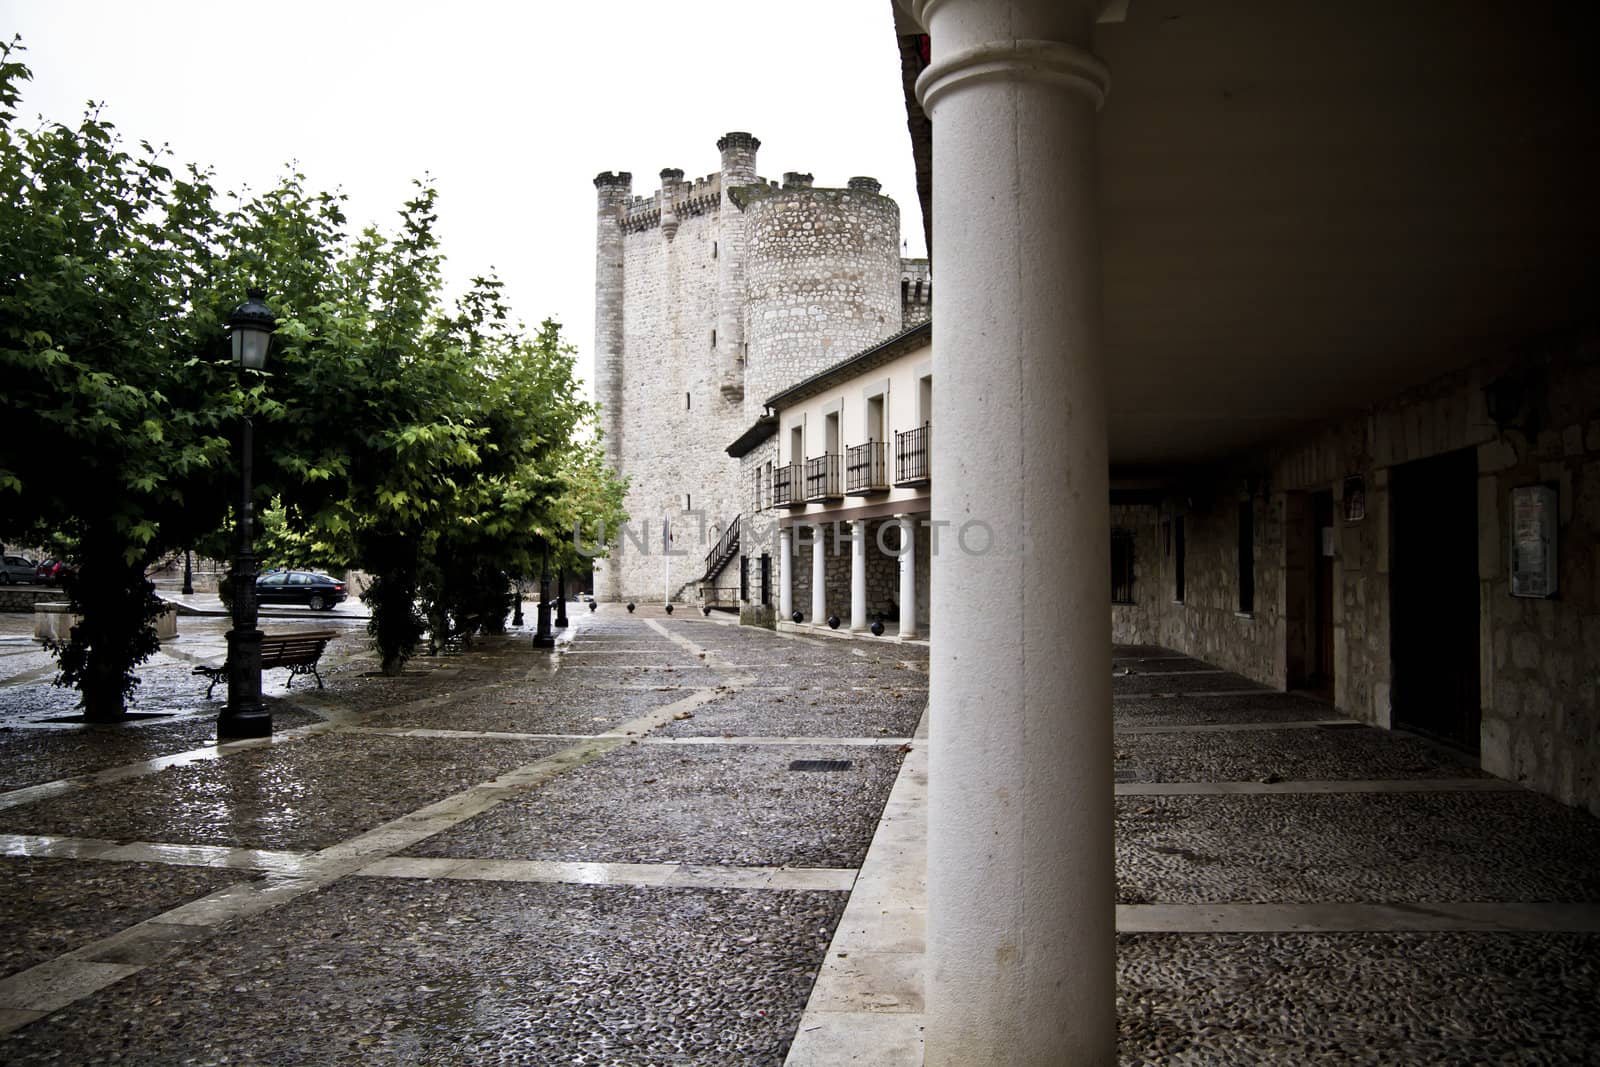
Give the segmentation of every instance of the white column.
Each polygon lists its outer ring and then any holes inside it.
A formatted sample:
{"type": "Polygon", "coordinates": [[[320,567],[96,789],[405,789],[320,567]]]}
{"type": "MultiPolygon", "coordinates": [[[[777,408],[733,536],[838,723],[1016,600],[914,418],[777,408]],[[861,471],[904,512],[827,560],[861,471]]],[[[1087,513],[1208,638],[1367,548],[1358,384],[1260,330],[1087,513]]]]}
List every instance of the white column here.
{"type": "Polygon", "coordinates": [[[825,559],[827,532],[821,525],[814,527],[813,550],[812,597],[811,621],[813,625],[825,626],[827,617],[826,602],[826,563],[825,559]]]}
{"type": "Polygon", "coordinates": [[[793,606],[793,533],[791,527],[781,527],[779,531],[779,615],[780,621],[789,622],[792,616],[793,606]]]}
{"type": "Polygon", "coordinates": [[[915,524],[910,516],[901,514],[894,517],[900,524],[899,589],[900,610],[899,637],[902,641],[918,637],[916,598],[915,524]]]}
{"type": "Polygon", "coordinates": [[[853,632],[865,632],[869,622],[867,618],[867,522],[858,520],[852,523],[851,562],[851,603],[849,629],[853,632]]]}
{"type": "Polygon", "coordinates": [[[932,511],[937,541],[932,555],[930,787],[925,1062],[930,1067],[984,1064],[1113,1064],[1116,1058],[1107,421],[1100,333],[1100,254],[1097,237],[1097,110],[1110,77],[1089,51],[1094,0],[912,0],[930,36],[933,55],[916,88],[933,122],[933,251],[940,287],[934,347],[933,469],[940,473],[932,511]]]}

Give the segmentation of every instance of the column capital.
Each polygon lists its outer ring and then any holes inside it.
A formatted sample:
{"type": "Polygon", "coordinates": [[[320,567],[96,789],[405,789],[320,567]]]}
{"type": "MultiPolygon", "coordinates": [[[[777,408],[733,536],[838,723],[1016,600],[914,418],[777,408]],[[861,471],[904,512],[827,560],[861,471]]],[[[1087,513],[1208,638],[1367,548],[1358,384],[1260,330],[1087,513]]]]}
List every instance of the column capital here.
{"type": "Polygon", "coordinates": [[[952,91],[982,83],[1005,80],[1056,85],[1081,93],[1098,109],[1102,107],[1110,86],[1110,72],[1104,63],[1085,49],[1058,41],[1032,40],[1002,40],[977,45],[939,59],[922,72],[916,83],[917,98],[931,116],[938,100],[952,91]]]}

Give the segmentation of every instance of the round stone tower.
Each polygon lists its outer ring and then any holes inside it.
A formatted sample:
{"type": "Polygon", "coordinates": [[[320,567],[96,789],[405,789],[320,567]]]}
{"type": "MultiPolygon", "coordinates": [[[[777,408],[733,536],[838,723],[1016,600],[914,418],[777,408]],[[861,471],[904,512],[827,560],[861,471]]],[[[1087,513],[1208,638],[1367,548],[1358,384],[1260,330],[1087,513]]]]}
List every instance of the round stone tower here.
{"type": "Polygon", "coordinates": [[[754,421],[771,395],[900,331],[902,318],[899,209],[893,200],[880,194],[876,180],[855,177],[845,189],[814,187],[810,174],[790,173],[780,188],[760,185],[748,191],[745,207],[746,275],[748,298],[748,354],[745,370],[745,420],[754,421]]]}

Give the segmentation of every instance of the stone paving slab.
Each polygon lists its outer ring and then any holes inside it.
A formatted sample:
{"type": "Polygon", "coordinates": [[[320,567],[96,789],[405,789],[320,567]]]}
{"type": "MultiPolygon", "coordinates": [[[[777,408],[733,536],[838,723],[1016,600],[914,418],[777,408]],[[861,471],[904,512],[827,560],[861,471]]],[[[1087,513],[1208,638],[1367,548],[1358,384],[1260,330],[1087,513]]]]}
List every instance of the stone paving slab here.
{"type": "Polygon", "coordinates": [[[126,863],[8,856],[0,861],[0,926],[7,934],[0,942],[0,978],[22,971],[222,887],[252,877],[251,873],[147,863],[126,863]]]}
{"type": "MultiPolygon", "coordinates": [[[[217,712],[176,716],[155,720],[141,719],[115,725],[88,725],[46,729],[0,727],[0,792],[67,778],[217,743],[217,712]]],[[[269,700],[276,733],[322,721],[318,716],[269,700]]]]}
{"type": "Polygon", "coordinates": [[[856,746],[852,747],[658,746],[626,746],[405,851],[406,855],[638,863],[672,862],[740,866],[855,867],[861,863],[903,755],[897,748],[856,746]],[[791,760],[851,760],[850,770],[833,772],[790,771],[791,760]]]}
{"type": "Polygon", "coordinates": [[[364,725],[383,728],[420,728],[491,732],[594,734],[685,697],[685,690],[671,687],[628,689],[539,681],[506,685],[476,692],[441,704],[424,707],[413,706],[374,714],[363,721],[364,725]]]}
{"type": "Polygon", "coordinates": [[[1474,1064],[1537,1065],[1593,1063],[1600,1036],[1600,935],[1466,934],[1123,935],[1118,938],[1119,1061],[1123,1064],[1474,1064]]]}
{"type": "Polygon", "coordinates": [[[0,831],[111,839],[294,850],[319,849],[558,750],[562,742],[419,739],[371,735],[333,734],[231,753],[224,758],[197,762],[63,796],[0,811],[0,831]]]}
{"type": "Polygon", "coordinates": [[[1481,770],[1421,740],[1361,726],[1326,729],[1287,729],[1185,734],[1139,734],[1118,736],[1115,749],[1118,782],[1225,782],[1487,777],[1481,770]]]}
{"type": "Polygon", "coordinates": [[[1165,697],[1152,695],[1118,696],[1113,700],[1113,720],[1116,727],[1171,726],[1258,722],[1300,722],[1338,717],[1338,712],[1328,704],[1292,694],[1264,692],[1226,696],[1213,696],[1198,694],[1165,697]]]}
{"type": "Polygon", "coordinates": [[[734,694],[698,710],[692,719],[671,722],[658,732],[670,737],[749,736],[866,737],[910,737],[927,704],[926,690],[892,689],[861,691],[816,687],[802,690],[747,692],[734,694]]]}
{"type": "Polygon", "coordinates": [[[1118,898],[1121,903],[1525,901],[1573,902],[1600,900],[1600,821],[1528,791],[1139,797],[1121,797],[1116,800],[1118,898]]]}
{"type": "Polygon", "coordinates": [[[78,1049],[130,1063],[240,1063],[780,1064],[845,897],[842,893],[787,892],[352,878],[230,928],[229,932],[3,1039],[0,1057],[10,1064],[60,1063],[62,1049],[78,1049]]]}

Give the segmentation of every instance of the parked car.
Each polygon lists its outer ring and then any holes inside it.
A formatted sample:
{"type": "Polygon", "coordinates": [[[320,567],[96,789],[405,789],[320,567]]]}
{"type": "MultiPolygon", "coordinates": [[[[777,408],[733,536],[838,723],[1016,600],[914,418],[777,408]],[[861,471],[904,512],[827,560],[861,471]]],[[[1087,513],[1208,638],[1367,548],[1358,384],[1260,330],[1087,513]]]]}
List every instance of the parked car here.
{"type": "Polygon", "coordinates": [[[77,574],[78,566],[59,559],[48,558],[37,565],[33,581],[40,584],[55,585],[59,584],[62,577],[67,574],[77,574]]]}
{"type": "Polygon", "coordinates": [[[257,599],[259,604],[280,603],[303,603],[313,610],[329,610],[348,597],[346,583],[321,573],[289,570],[274,570],[261,575],[256,580],[257,599]]]}
{"type": "Polygon", "coordinates": [[[0,584],[32,584],[35,580],[37,566],[34,561],[18,555],[5,555],[0,570],[0,584]]]}

